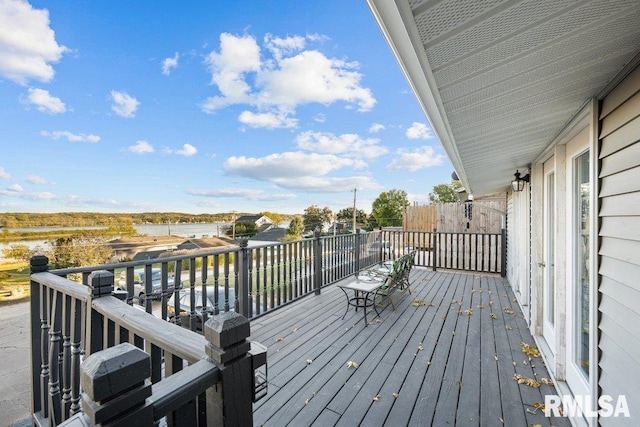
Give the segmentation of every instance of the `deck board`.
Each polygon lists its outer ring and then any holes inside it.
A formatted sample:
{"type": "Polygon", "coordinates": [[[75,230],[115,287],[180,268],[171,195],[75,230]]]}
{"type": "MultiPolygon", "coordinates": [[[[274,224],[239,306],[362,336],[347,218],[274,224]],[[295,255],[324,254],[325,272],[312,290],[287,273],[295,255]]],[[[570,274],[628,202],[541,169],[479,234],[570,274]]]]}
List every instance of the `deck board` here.
{"type": "Polygon", "coordinates": [[[567,419],[546,419],[540,411],[533,413],[533,402],[544,402],[544,394],[556,392],[553,387],[543,385],[538,389],[517,384],[512,377],[515,372],[538,379],[548,375],[540,357],[530,360],[520,349],[520,342],[533,342],[512,292],[506,281],[498,276],[460,273],[414,268],[411,275],[412,293],[398,301],[395,312],[390,305],[383,310],[379,319],[374,319],[375,312],[369,314],[370,325],[365,326],[362,311],[349,310],[344,317],[347,299],[335,284],[323,288],[321,295],[308,296],[282,309],[267,313],[251,322],[252,338],[268,347],[269,394],[254,406],[254,424],[267,426],[382,425],[501,425],[518,425],[569,426],[567,419]],[[358,369],[346,367],[349,360],[359,363],[358,369]],[[424,305],[412,304],[413,300],[422,300],[424,305]],[[514,314],[505,313],[505,308],[514,310],[514,314]]]}

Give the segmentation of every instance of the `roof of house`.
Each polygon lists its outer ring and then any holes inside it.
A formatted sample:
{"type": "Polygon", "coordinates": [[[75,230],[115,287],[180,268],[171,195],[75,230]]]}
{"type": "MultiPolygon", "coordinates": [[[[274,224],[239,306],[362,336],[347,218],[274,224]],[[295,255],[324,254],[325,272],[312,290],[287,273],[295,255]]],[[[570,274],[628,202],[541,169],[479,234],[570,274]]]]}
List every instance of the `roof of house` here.
{"type": "Polygon", "coordinates": [[[190,239],[182,241],[178,246],[191,245],[202,249],[211,248],[215,248],[227,246],[238,246],[238,243],[234,240],[230,238],[221,236],[222,237],[215,237],[195,239],[190,239]]]}
{"type": "Polygon", "coordinates": [[[260,232],[250,238],[250,240],[269,241],[276,242],[285,237],[287,230],[286,228],[275,227],[271,227],[266,231],[260,232]]]}
{"type": "Polygon", "coordinates": [[[601,99],[616,83],[614,79],[627,73],[640,61],[640,2],[622,0],[565,2],[561,1],[493,1],[481,2],[452,0],[430,1],[412,1],[366,0],[392,50],[465,188],[475,196],[507,191],[516,170],[525,171],[542,157],[561,138],[569,137],[580,128],[566,126],[589,113],[593,100],[601,99]]]}
{"type": "Polygon", "coordinates": [[[263,218],[265,218],[270,221],[271,221],[269,218],[263,215],[243,215],[236,219],[235,223],[246,222],[255,222],[263,218]]]}

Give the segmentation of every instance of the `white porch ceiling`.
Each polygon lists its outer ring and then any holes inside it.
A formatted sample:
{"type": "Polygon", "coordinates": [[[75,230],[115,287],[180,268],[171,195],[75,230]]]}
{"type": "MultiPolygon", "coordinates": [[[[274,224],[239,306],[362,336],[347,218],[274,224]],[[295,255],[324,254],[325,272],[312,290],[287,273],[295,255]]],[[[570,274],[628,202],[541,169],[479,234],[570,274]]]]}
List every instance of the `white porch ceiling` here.
{"type": "Polygon", "coordinates": [[[553,141],[567,124],[640,52],[640,0],[366,0],[374,15],[465,187],[476,196],[506,191],[516,169],[525,170],[553,141]]]}

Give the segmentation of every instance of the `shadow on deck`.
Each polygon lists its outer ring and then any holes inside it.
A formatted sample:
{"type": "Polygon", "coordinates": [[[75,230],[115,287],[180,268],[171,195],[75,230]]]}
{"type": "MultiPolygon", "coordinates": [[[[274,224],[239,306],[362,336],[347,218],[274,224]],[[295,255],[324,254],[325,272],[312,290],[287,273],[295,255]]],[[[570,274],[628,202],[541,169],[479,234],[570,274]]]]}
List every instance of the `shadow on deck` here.
{"type": "Polygon", "coordinates": [[[560,426],[569,425],[568,419],[548,418],[533,404],[544,403],[545,394],[558,394],[553,386],[543,384],[536,388],[515,382],[514,374],[540,381],[549,376],[541,358],[526,356],[521,343],[534,344],[507,280],[497,276],[458,273],[414,268],[411,275],[412,294],[404,296],[394,312],[390,306],[365,328],[362,311],[350,310],[342,320],[346,307],[345,294],[335,285],[325,287],[320,296],[310,296],[290,306],[251,321],[252,339],[268,346],[269,394],[254,406],[254,425],[282,426],[287,425],[453,425],[560,426]],[[357,362],[358,368],[348,367],[348,361],[357,362]]]}

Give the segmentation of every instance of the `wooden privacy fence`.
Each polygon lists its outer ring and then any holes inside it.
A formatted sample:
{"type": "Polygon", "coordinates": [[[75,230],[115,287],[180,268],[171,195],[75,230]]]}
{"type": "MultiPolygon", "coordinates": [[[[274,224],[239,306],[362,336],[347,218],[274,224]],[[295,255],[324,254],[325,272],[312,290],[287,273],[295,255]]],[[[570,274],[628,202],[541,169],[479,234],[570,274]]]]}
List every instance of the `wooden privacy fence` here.
{"type": "Polygon", "coordinates": [[[433,205],[408,207],[405,213],[403,223],[403,229],[413,231],[432,231],[460,233],[478,233],[499,234],[506,224],[505,220],[506,210],[506,201],[502,200],[481,201],[437,204],[433,205]]]}

